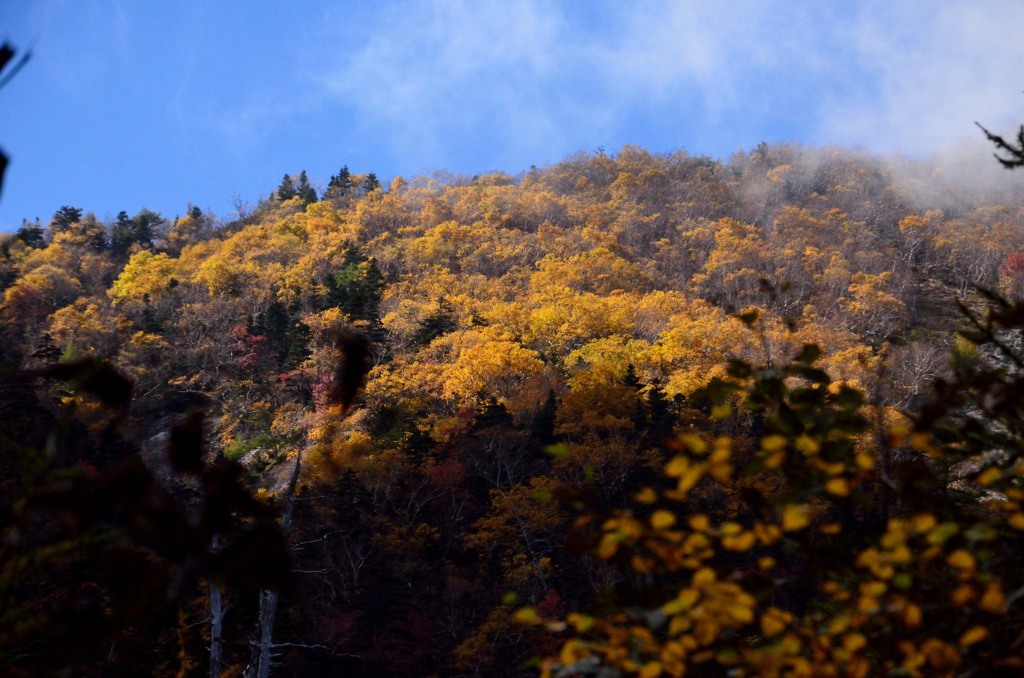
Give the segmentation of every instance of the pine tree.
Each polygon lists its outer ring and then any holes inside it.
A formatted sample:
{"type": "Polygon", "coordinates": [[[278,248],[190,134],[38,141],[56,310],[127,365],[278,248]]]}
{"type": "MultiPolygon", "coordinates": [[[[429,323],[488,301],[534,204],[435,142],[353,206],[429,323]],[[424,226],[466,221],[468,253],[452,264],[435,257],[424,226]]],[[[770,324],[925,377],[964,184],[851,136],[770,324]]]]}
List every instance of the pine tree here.
{"type": "Polygon", "coordinates": [[[144,332],[155,334],[161,334],[164,330],[163,324],[158,318],[151,304],[150,295],[147,293],[143,295],[142,328],[144,332]]]}
{"type": "Polygon", "coordinates": [[[453,331],[458,328],[454,316],[454,310],[449,302],[445,299],[441,299],[437,310],[422,321],[414,335],[412,341],[414,346],[425,346],[436,338],[453,331]]]}
{"type": "Polygon", "coordinates": [[[352,181],[350,172],[347,165],[344,165],[339,171],[337,175],[332,175],[329,182],[328,187],[337,189],[337,192],[343,195],[347,193],[352,187],[352,181]]]}
{"type": "Polygon", "coordinates": [[[549,445],[556,441],[554,433],[556,424],[557,407],[558,403],[554,389],[549,389],[544,403],[534,416],[530,426],[531,433],[541,445],[549,445]]]}
{"type": "Polygon", "coordinates": [[[625,374],[622,380],[624,384],[630,388],[633,392],[631,420],[635,431],[639,434],[646,432],[648,428],[648,422],[647,413],[645,409],[642,394],[643,385],[638,376],[634,365],[631,363],[627,365],[625,374]]]}
{"type": "Polygon", "coordinates": [[[364,190],[368,193],[380,188],[380,183],[375,173],[371,172],[366,175],[363,182],[363,186],[364,190]]]}
{"type": "Polygon", "coordinates": [[[315,189],[310,185],[306,171],[301,170],[298,181],[295,187],[295,193],[302,201],[306,205],[316,202],[318,198],[315,189]]]}
{"type": "Polygon", "coordinates": [[[280,361],[288,352],[288,331],[290,323],[290,317],[284,304],[275,298],[267,307],[263,314],[255,320],[254,327],[256,333],[265,336],[271,350],[277,355],[280,361]]]}
{"type": "Polygon", "coordinates": [[[134,225],[127,212],[122,210],[118,213],[115,223],[111,226],[110,239],[110,245],[112,252],[115,256],[122,256],[126,254],[132,241],[132,233],[134,229],[134,225]]]}
{"type": "Polygon", "coordinates": [[[144,245],[150,245],[157,236],[161,225],[164,220],[161,214],[150,210],[146,208],[142,208],[132,219],[135,225],[133,234],[134,242],[144,245]]]}
{"type": "Polygon", "coordinates": [[[674,424],[674,418],[671,405],[664,391],[658,383],[654,383],[647,392],[646,402],[647,418],[647,426],[646,435],[648,444],[659,447],[671,436],[674,424]]]}
{"type": "Polygon", "coordinates": [[[340,308],[354,320],[362,320],[379,323],[379,304],[385,284],[383,275],[373,258],[366,259],[354,245],[346,249],[341,268],[325,280],[328,291],[327,300],[328,306],[335,306],[340,308]]]}
{"type": "Polygon", "coordinates": [[[296,190],[292,178],[286,173],[277,189],[276,194],[279,201],[283,202],[296,196],[296,190]]]}
{"type": "Polygon", "coordinates": [[[109,239],[112,252],[117,256],[125,256],[132,244],[139,244],[145,247],[152,245],[164,220],[161,214],[143,207],[134,217],[129,218],[124,210],[118,213],[116,222],[112,225],[109,239]]]}
{"type": "Polygon", "coordinates": [[[34,248],[45,246],[45,241],[43,229],[37,221],[33,223],[23,219],[22,225],[14,236],[24,242],[27,247],[34,248]]]}
{"type": "Polygon", "coordinates": [[[283,361],[283,367],[287,369],[293,369],[297,367],[310,357],[311,354],[309,344],[312,338],[312,334],[308,326],[301,322],[294,320],[296,314],[293,311],[293,319],[288,328],[288,349],[283,361]]]}
{"type": "Polygon", "coordinates": [[[72,207],[65,205],[58,209],[51,220],[50,225],[50,229],[53,234],[59,233],[70,229],[72,224],[80,222],[82,217],[83,209],[72,207]]]}

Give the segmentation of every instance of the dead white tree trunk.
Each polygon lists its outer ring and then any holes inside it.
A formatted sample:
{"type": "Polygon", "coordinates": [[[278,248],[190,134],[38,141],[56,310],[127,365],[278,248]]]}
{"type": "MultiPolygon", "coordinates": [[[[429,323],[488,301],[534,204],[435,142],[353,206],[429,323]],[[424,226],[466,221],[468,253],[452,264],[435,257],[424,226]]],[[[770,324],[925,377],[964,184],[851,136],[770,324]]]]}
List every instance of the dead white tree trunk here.
{"type": "MultiPolygon", "coordinates": [[[[209,581],[209,593],[211,628],[210,651],[210,678],[220,678],[223,667],[223,621],[226,610],[223,601],[220,585],[213,581],[209,581]]],[[[220,548],[219,535],[214,535],[211,550],[215,555],[220,548]]]]}
{"type": "MultiPolygon", "coordinates": [[[[276,618],[279,596],[277,589],[264,589],[260,594],[258,625],[259,642],[254,644],[253,660],[246,669],[245,674],[246,678],[268,678],[271,665],[274,646],[273,639],[273,629],[276,618]]],[[[294,496],[298,478],[300,473],[302,452],[301,448],[297,453],[295,463],[285,495],[286,503],[281,525],[281,534],[287,534],[290,524],[294,507],[294,496]]]]}

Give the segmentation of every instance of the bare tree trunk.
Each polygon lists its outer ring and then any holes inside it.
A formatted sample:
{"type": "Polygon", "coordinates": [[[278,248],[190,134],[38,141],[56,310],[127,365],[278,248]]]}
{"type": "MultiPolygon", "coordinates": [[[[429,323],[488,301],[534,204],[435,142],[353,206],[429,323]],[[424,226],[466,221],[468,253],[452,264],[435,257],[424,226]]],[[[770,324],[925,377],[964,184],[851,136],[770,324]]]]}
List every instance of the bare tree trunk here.
{"type": "MultiPolygon", "coordinates": [[[[273,629],[276,618],[279,596],[278,591],[273,589],[264,589],[260,594],[259,616],[258,620],[259,636],[259,644],[254,643],[254,655],[253,660],[247,668],[244,675],[248,678],[268,678],[271,664],[274,646],[273,639],[273,629]]],[[[297,453],[296,460],[286,493],[286,505],[282,520],[281,529],[282,534],[286,534],[289,528],[294,507],[294,496],[298,478],[300,473],[302,452],[301,448],[297,453]]]]}
{"type": "MultiPolygon", "coordinates": [[[[210,657],[210,678],[220,678],[223,666],[223,621],[226,610],[223,603],[220,585],[213,581],[209,581],[209,593],[211,624],[210,657]]],[[[219,535],[214,535],[211,551],[215,554],[220,549],[219,535]]]]}

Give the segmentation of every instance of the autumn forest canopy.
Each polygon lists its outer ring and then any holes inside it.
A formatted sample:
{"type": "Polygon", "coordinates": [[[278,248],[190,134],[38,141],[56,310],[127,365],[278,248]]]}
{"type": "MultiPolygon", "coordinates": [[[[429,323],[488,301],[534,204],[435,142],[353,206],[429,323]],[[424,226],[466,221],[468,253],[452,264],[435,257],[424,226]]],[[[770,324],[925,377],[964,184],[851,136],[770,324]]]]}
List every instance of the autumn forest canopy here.
{"type": "Polygon", "coordinates": [[[27,222],[0,245],[0,406],[5,424],[0,433],[0,665],[14,676],[69,669],[89,675],[217,675],[272,661],[272,675],[953,675],[1024,671],[1021,554],[1024,334],[1024,194],[1003,181],[972,189],[956,167],[831,148],[763,144],[725,160],[632,147],[581,154],[518,174],[436,174],[381,183],[373,172],[342,167],[321,189],[303,172],[288,172],[266,198],[222,220],[191,205],[174,219],[142,207],[102,220],[82,206],[61,206],[47,224],[27,222]]]}

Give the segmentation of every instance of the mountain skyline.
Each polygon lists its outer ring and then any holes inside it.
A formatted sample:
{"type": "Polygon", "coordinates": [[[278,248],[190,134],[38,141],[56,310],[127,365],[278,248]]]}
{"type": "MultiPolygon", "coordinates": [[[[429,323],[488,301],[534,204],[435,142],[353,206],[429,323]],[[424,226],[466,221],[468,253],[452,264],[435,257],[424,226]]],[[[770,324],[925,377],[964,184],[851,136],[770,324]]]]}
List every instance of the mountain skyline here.
{"type": "Polygon", "coordinates": [[[34,54],[31,63],[0,93],[0,143],[12,159],[0,204],[0,232],[15,231],[23,218],[46,221],[62,204],[75,205],[106,218],[145,206],[171,219],[190,203],[229,218],[236,200],[252,204],[275,189],[283,173],[305,171],[321,188],[342,165],[389,180],[442,170],[471,174],[497,170],[513,173],[558,161],[575,152],[633,144],[664,152],[681,149],[721,159],[764,141],[843,146],[923,158],[957,145],[973,162],[987,163],[992,156],[974,121],[1002,133],[1021,120],[1021,83],[1016,68],[1024,55],[1020,41],[998,39],[1003,27],[1024,21],[1024,9],[996,2],[807,4],[737,2],[715,10],[697,3],[643,2],[626,7],[613,3],[471,2],[295,3],[285,13],[265,2],[235,10],[192,2],[137,5],[109,0],[89,5],[67,2],[23,3],[0,10],[3,39],[34,54]]]}

